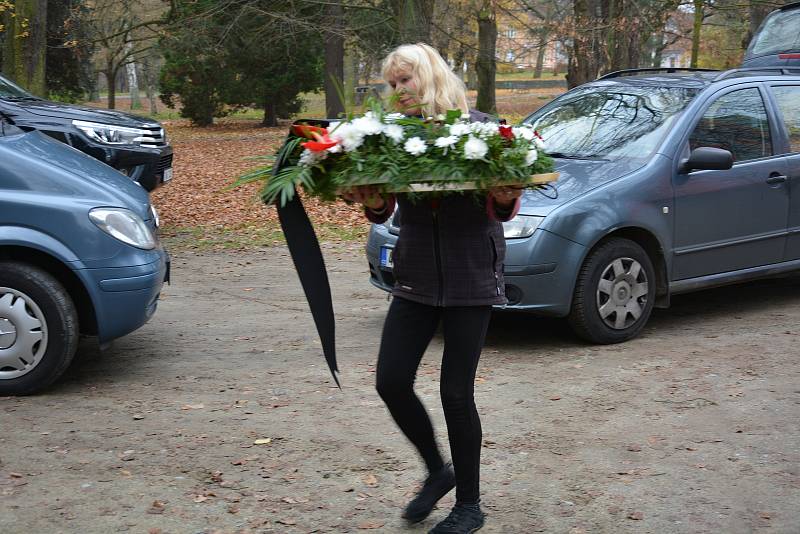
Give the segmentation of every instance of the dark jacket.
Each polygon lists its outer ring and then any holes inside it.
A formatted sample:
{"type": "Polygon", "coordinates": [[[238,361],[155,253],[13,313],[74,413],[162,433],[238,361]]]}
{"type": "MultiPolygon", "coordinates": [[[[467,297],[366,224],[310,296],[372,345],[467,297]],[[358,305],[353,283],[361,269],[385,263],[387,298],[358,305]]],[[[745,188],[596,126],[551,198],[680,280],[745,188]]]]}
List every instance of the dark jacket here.
{"type": "MultiPolygon", "coordinates": [[[[500,221],[508,220],[515,215],[519,205],[519,199],[512,210],[502,212],[495,208],[491,198],[472,194],[450,194],[433,200],[419,196],[413,203],[407,195],[396,195],[399,210],[395,222],[401,229],[393,254],[395,284],[393,295],[424,304],[435,306],[469,306],[507,304],[503,274],[505,251],[504,233],[500,221]]],[[[394,198],[390,198],[386,208],[379,213],[367,211],[368,218],[374,222],[384,222],[394,210],[394,198]]]]}

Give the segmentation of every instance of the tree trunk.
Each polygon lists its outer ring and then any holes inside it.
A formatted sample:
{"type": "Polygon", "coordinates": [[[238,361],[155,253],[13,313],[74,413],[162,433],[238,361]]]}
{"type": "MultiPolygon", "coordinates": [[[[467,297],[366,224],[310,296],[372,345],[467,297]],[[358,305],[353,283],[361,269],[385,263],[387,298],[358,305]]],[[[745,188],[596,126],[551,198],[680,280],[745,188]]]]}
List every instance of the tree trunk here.
{"type": "Polygon", "coordinates": [[[495,5],[492,0],[485,0],[478,14],[478,24],[479,32],[478,36],[479,46],[476,68],[478,79],[478,90],[476,108],[480,111],[492,114],[496,113],[495,77],[496,71],[496,61],[495,56],[497,33],[495,5]]]}
{"type": "Polygon", "coordinates": [[[697,68],[698,64],[698,59],[700,40],[701,31],[703,19],[703,15],[705,0],[693,0],[694,10],[694,16],[692,40],[692,49],[690,67],[697,68]]]}
{"type": "Polygon", "coordinates": [[[43,97],[47,96],[46,77],[46,30],[47,0],[16,0],[11,2],[14,11],[6,10],[2,22],[5,27],[3,54],[3,72],[18,84],[34,94],[43,97]]]}
{"type": "Polygon", "coordinates": [[[343,90],[345,99],[344,108],[352,110],[355,104],[355,86],[357,85],[358,71],[358,55],[352,50],[346,47],[343,61],[343,70],[344,86],[343,90]]]}
{"type": "Polygon", "coordinates": [[[150,57],[145,57],[142,61],[142,72],[145,84],[146,95],[149,102],[150,112],[151,116],[158,113],[156,93],[156,78],[157,74],[153,71],[152,60],[150,57]]]}
{"type": "Polygon", "coordinates": [[[108,97],[107,98],[107,109],[115,109],[116,80],[117,70],[109,63],[106,68],[103,72],[106,78],[107,82],[108,97]]]}
{"type": "Polygon", "coordinates": [[[130,98],[130,109],[137,109],[142,108],[139,95],[139,82],[137,74],[136,63],[127,63],[125,69],[126,67],[127,82],[128,82],[130,98]]]}
{"type": "Polygon", "coordinates": [[[422,42],[427,43],[431,43],[431,23],[433,14],[434,0],[392,0],[392,5],[396,19],[399,33],[399,39],[401,44],[422,42]]]}
{"type": "Polygon", "coordinates": [[[264,116],[262,122],[263,126],[271,127],[278,126],[277,115],[277,107],[274,98],[267,97],[265,100],[264,112],[264,116]]]}
{"type": "Polygon", "coordinates": [[[574,0],[573,8],[574,16],[574,32],[569,57],[567,77],[568,87],[572,88],[595,79],[604,65],[603,58],[607,57],[601,43],[598,27],[601,21],[597,17],[596,4],[595,0],[574,0]]]}
{"type": "Polygon", "coordinates": [[[332,4],[327,7],[327,12],[332,30],[325,33],[325,76],[324,83],[326,114],[326,118],[338,118],[345,110],[345,104],[342,99],[344,88],[344,39],[341,33],[343,14],[342,4],[332,4]]]}
{"type": "Polygon", "coordinates": [[[534,79],[538,79],[542,77],[543,63],[546,50],[546,35],[541,35],[539,41],[539,47],[537,53],[534,74],[534,79]]]}

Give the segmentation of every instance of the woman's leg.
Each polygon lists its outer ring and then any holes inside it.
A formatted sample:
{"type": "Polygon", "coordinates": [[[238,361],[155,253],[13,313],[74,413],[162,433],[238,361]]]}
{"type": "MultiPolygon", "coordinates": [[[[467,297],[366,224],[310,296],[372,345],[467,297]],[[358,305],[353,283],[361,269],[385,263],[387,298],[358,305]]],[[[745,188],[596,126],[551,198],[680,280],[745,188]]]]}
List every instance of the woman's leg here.
{"type": "Polygon", "coordinates": [[[399,298],[394,298],[391,304],[384,324],[377,366],[376,389],[388,408],[398,426],[418,450],[430,472],[434,473],[443,467],[443,460],[435,440],[432,424],[426,410],[412,389],[420,361],[437,328],[440,317],[440,309],[399,298]]]}
{"type": "Polygon", "coordinates": [[[456,500],[460,503],[477,503],[479,499],[479,474],[482,433],[480,420],[474,401],[474,383],[478,363],[491,316],[491,306],[443,308],[444,352],[441,373],[440,391],[448,430],[451,452],[456,475],[456,500]]]}

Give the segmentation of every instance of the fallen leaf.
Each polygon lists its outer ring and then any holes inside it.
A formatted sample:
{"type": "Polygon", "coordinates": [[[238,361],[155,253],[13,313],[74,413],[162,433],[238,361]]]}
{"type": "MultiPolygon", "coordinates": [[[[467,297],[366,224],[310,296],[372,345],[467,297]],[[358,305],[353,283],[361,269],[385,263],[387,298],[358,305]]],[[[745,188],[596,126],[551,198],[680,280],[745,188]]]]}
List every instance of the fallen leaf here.
{"type": "Polygon", "coordinates": [[[378,480],[376,476],[372,474],[368,474],[362,477],[362,481],[367,485],[372,487],[377,486],[378,482],[378,480]]]}
{"type": "Polygon", "coordinates": [[[165,509],[165,503],[157,500],[155,500],[147,510],[147,514],[162,514],[165,509]]]}
{"type": "Polygon", "coordinates": [[[556,401],[561,399],[561,397],[559,396],[553,396],[549,398],[551,399],[549,400],[556,401]]]}
{"type": "Polygon", "coordinates": [[[641,512],[630,512],[627,516],[628,519],[635,520],[643,520],[644,516],[645,515],[641,512]]]}
{"type": "Polygon", "coordinates": [[[270,444],[272,440],[271,438],[263,438],[259,439],[256,439],[253,443],[256,445],[261,445],[270,444]]]}

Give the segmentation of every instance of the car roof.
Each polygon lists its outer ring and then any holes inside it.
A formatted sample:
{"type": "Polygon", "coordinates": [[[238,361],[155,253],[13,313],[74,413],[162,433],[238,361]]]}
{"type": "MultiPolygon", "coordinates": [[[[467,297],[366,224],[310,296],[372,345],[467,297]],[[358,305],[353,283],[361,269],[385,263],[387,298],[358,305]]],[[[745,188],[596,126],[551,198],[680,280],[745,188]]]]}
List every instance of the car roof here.
{"type": "Polygon", "coordinates": [[[707,69],[660,68],[644,69],[628,69],[609,73],[588,84],[594,86],[612,86],[616,85],[661,87],[665,86],[703,89],[717,82],[734,79],[753,78],[776,80],[789,79],[793,81],[800,80],[800,68],[794,67],[756,67],[752,68],[740,68],[723,71],[707,69]]]}

